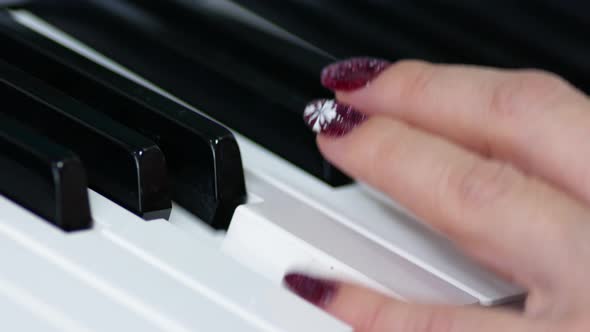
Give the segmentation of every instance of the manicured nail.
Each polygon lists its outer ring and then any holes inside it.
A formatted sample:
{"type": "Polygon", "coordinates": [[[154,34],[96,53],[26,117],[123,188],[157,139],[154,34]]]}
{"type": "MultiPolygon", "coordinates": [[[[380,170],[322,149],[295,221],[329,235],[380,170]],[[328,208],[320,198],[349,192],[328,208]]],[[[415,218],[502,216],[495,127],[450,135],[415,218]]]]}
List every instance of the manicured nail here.
{"type": "Polygon", "coordinates": [[[367,119],[367,116],[357,111],[352,107],[330,99],[319,99],[308,104],[305,109],[303,116],[306,123],[314,132],[333,137],[339,137],[346,134],[365,120],[367,119]]]}
{"type": "Polygon", "coordinates": [[[324,68],[321,74],[321,81],[322,85],[331,90],[348,91],[355,90],[364,87],[391,64],[386,60],[364,57],[359,58],[353,58],[334,63],[324,68]]]}
{"type": "Polygon", "coordinates": [[[323,309],[330,301],[337,292],[337,283],[327,280],[314,278],[300,273],[288,273],[283,279],[288,288],[296,294],[307,301],[323,309]]]}

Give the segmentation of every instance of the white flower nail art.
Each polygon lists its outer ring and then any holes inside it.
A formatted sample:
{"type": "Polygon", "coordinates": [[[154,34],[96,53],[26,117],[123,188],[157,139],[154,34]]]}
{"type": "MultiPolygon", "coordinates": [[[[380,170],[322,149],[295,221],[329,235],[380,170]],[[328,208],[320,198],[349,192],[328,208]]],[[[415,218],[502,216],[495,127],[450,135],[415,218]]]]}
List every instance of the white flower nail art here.
{"type": "Polygon", "coordinates": [[[341,121],[341,115],[337,111],[337,105],[334,100],[321,100],[310,104],[305,108],[304,112],[304,116],[307,120],[310,126],[313,122],[312,129],[315,133],[319,133],[324,130],[329,125],[334,121],[341,121]]]}

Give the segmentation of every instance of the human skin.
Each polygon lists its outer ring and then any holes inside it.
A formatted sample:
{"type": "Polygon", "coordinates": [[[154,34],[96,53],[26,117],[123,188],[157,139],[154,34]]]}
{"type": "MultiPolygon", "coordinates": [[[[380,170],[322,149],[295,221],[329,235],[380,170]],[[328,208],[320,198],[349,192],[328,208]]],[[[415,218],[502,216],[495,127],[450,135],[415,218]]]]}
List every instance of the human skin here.
{"type": "Polygon", "coordinates": [[[482,264],[527,289],[528,294],[523,311],[470,307],[458,307],[400,302],[356,285],[292,274],[287,284],[294,291],[361,332],[394,331],[414,332],[561,331],[565,332],[590,331],[590,153],[590,98],[556,75],[536,70],[512,71],[461,65],[439,65],[418,61],[401,61],[390,65],[371,79],[370,83],[345,90],[335,90],[336,99],[366,115],[368,119],[343,135],[336,137],[320,133],[317,138],[319,149],[326,158],[349,175],[384,192],[453,241],[459,248],[482,264]],[[324,292],[310,300],[305,288],[324,292]]]}

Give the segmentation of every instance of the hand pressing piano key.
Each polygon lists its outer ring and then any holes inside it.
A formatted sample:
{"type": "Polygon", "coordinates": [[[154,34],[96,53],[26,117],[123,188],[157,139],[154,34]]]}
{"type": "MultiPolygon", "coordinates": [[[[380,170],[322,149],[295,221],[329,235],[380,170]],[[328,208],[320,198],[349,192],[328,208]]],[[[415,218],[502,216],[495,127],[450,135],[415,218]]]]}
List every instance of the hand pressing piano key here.
{"type": "MultiPolygon", "coordinates": [[[[522,290],[485,270],[463,255],[446,239],[419,224],[416,220],[401,213],[397,208],[391,209],[365,192],[362,187],[357,185],[334,188],[302,171],[296,167],[238,134],[241,151],[243,150],[244,166],[249,172],[261,177],[264,181],[297,198],[294,202],[285,204],[287,210],[304,202],[310,209],[321,211],[318,215],[320,219],[328,215],[333,228],[344,224],[349,230],[347,236],[356,237],[360,234],[368,246],[378,245],[386,249],[386,253],[399,261],[400,257],[408,261],[409,266],[418,266],[430,272],[437,277],[465,291],[479,300],[481,304],[491,305],[505,302],[522,295],[522,290]]],[[[68,36],[59,30],[34,16],[20,11],[14,15],[23,24],[48,37],[72,48],[92,60],[169,98],[176,99],[176,97],[165,92],[129,70],[113,64],[112,60],[92,51],[78,40],[68,36]]],[[[242,210],[253,208],[250,214],[244,214],[240,217],[234,217],[232,225],[239,225],[244,215],[254,216],[254,220],[264,220],[269,223],[251,223],[244,221],[251,227],[237,227],[245,232],[245,236],[260,235],[253,241],[242,242],[241,250],[236,250],[246,263],[255,262],[260,254],[264,254],[267,250],[265,245],[249,250],[248,246],[276,241],[266,229],[275,227],[285,230],[284,226],[280,225],[281,220],[272,220],[265,217],[265,208],[273,209],[272,204],[264,204],[263,210],[256,204],[259,200],[254,196],[242,210]],[[257,225],[261,225],[260,232],[254,230],[257,225]]],[[[273,267],[276,263],[252,265],[266,275],[269,269],[275,272],[291,264],[293,256],[286,255],[273,267]]],[[[292,237],[302,245],[296,248],[307,248],[309,241],[304,232],[292,237]]],[[[325,259],[327,255],[323,254],[314,259],[319,267],[332,266],[325,259]]],[[[297,220],[307,226],[315,224],[315,219],[297,220]]],[[[234,232],[231,238],[240,240],[241,232],[234,232]]],[[[189,108],[193,111],[198,112],[195,108],[189,108]]],[[[299,117],[297,122],[304,122],[299,117]]],[[[182,223],[183,227],[190,223],[182,223]]],[[[278,240],[279,244],[287,244],[278,240]]],[[[264,262],[264,258],[257,261],[264,262]]]]}
{"type": "Polygon", "coordinates": [[[249,190],[263,201],[239,206],[223,244],[224,251],[275,281],[280,281],[286,272],[295,269],[357,282],[405,300],[440,303],[467,304],[478,303],[478,299],[439,278],[410,261],[337,220],[255,175],[247,173],[249,190]]]}

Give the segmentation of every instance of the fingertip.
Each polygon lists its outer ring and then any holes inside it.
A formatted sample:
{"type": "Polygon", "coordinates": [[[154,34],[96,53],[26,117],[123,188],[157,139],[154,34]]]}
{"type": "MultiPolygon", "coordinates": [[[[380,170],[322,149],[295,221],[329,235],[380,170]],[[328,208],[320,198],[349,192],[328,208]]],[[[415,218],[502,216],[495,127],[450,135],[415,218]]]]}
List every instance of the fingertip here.
{"type": "Polygon", "coordinates": [[[325,158],[330,162],[337,165],[346,157],[346,155],[351,153],[350,148],[351,144],[352,144],[351,140],[353,135],[349,135],[338,137],[334,137],[326,135],[320,134],[316,136],[316,143],[321,154],[325,158]]]}
{"type": "Polygon", "coordinates": [[[339,290],[339,283],[333,280],[323,279],[297,272],[292,272],[286,274],[283,278],[284,283],[288,289],[303,299],[316,306],[325,309],[329,307],[334,297],[339,290]]]}
{"type": "Polygon", "coordinates": [[[387,87],[387,86],[382,83],[376,81],[367,85],[365,88],[353,91],[339,91],[335,92],[335,99],[340,103],[348,105],[360,111],[368,117],[382,113],[387,113],[385,112],[391,105],[389,101],[391,93],[387,87]]]}
{"type": "Polygon", "coordinates": [[[395,315],[394,309],[400,304],[400,302],[368,288],[345,282],[340,282],[336,292],[332,295],[331,299],[322,309],[338,319],[348,324],[354,328],[354,331],[364,331],[369,332],[380,331],[386,327],[394,327],[385,325],[390,319],[394,319],[395,315]]]}
{"type": "Polygon", "coordinates": [[[316,143],[320,151],[324,156],[329,155],[330,155],[332,150],[339,146],[342,141],[342,140],[338,139],[336,140],[332,137],[331,137],[321,134],[316,136],[316,143]]]}
{"type": "Polygon", "coordinates": [[[440,66],[428,62],[417,60],[401,60],[390,64],[381,71],[361,88],[353,90],[339,90],[335,91],[336,99],[341,102],[361,110],[368,115],[375,114],[387,114],[399,117],[403,115],[400,111],[414,108],[415,105],[421,104],[423,100],[430,100],[426,90],[432,77],[439,71],[435,70],[440,66]]]}
{"type": "Polygon", "coordinates": [[[362,101],[363,92],[367,90],[363,89],[360,89],[362,90],[348,91],[336,91],[335,94],[335,99],[342,103],[350,105],[358,108],[357,104],[363,104],[358,101],[362,101]]]}
{"type": "Polygon", "coordinates": [[[359,178],[366,178],[372,176],[368,173],[375,161],[372,159],[379,158],[387,159],[387,156],[377,156],[373,151],[376,145],[382,140],[383,135],[387,136],[392,127],[390,121],[384,118],[377,116],[373,116],[352,129],[345,135],[335,137],[321,134],[317,136],[316,140],[319,151],[326,160],[337,167],[342,171],[352,177],[359,178]]]}
{"type": "Polygon", "coordinates": [[[356,331],[369,331],[367,328],[372,318],[376,317],[375,313],[380,311],[381,307],[396,303],[396,301],[372,290],[356,285],[329,279],[320,278],[297,272],[286,273],[283,279],[284,283],[288,289],[303,299],[327,312],[336,318],[341,320],[354,327],[356,331]]]}

